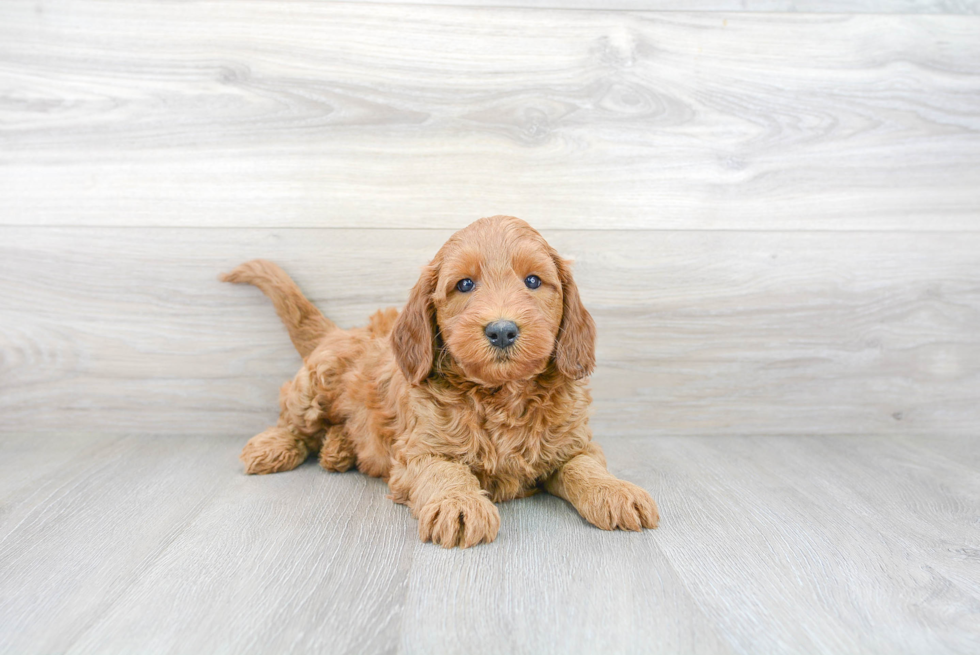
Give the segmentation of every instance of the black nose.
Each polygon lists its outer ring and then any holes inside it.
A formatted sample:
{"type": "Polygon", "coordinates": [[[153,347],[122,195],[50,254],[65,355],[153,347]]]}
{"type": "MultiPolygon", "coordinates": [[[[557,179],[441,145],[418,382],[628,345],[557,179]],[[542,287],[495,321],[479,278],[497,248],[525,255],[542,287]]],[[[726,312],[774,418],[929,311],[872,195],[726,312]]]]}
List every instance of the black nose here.
{"type": "Polygon", "coordinates": [[[509,347],[514,343],[519,334],[519,330],[517,326],[513,321],[503,320],[498,320],[487,325],[485,329],[485,334],[487,338],[494,347],[502,349],[509,347]]]}

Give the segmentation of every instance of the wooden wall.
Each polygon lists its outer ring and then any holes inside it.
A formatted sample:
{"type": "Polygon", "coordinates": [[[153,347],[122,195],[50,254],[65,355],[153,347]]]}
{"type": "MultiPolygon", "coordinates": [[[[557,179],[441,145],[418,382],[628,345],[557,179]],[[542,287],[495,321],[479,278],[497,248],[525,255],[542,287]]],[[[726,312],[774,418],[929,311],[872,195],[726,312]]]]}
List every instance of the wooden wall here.
{"type": "Polygon", "coordinates": [[[607,435],[975,434],[980,420],[980,19],[977,2],[695,2],[684,13],[672,2],[514,1],[519,7],[245,0],[222,2],[6,2],[0,5],[0,431],[250,434],[275,420],[278,385],[298,368],[299,359],[268,303],[256,290],[219,284],[217,273],[258,255],[281,262],[327,315],[348,327],[379,307],[403,303],[418,271],[450,233],[479,217],[505,212],[527,219],[576,262],[577,280],[599,326],[599,366],[594,378],[596,432],[607,435]]]}

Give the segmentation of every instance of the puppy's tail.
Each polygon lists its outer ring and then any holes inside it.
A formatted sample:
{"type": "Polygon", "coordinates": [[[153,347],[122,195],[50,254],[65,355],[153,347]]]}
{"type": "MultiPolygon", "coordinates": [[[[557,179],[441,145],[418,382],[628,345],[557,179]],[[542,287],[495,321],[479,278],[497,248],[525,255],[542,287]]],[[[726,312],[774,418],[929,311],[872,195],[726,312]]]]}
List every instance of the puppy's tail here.
{"type": "Polygon", "coordinates": [[[238,283],[249,283],[259,288],[273,303],[277,313],[287,328],[291,339],[295,347],[304,360],[316,347],[324,335],[336,328],[335,324],[323,316],[321,312],[304,296],[296,284],[278,265],[266,260],[257,259],[242,264],[230,272],[220,276],[220,281],[238,283]]]}

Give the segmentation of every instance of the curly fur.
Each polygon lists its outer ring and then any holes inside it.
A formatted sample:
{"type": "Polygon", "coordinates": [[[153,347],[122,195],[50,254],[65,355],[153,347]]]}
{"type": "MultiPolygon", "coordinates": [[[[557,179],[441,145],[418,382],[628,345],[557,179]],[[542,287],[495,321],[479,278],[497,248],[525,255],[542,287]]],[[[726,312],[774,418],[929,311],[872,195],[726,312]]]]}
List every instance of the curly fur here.
{"type": "Polygon", "coordinates": [[[249,440],[241,455],[248,474],[292,470],[315,452],[326,470],[343,471],[353,468],[387,480],[394,501],[408,505],[419,522],[420,538],[447,547],[467,547],[496,538],[500,520],[495,504],[544,489],[569,501],[586,520],[603,529],[655,528],[659,519],[656,505],[645,490],[612,476],[587,424],[591,398],[585,380],[594,368],[595,327],[572,278],[569,264],[528,224],[514,217],[497,216],[478,220],[451,237],[422,272],[402,313],[390,309],[374,313],[367,327],[342,331],[322,315],[279,267],[261,259],[243,264],[221,279],[257,285],[272,300],[305,364],[281,389],[279,423],[249,440]],[[500,319],[513,320],[521,330],[515,345],[504,351],[492,347],[483,334],[486,324],[500,319]],[[475,280],[475,290],[462,294],[454,286],[463,277],[475,280]],[[527,289],[523,280],[533,273],[543,281],[539,289],[527,289]]]}

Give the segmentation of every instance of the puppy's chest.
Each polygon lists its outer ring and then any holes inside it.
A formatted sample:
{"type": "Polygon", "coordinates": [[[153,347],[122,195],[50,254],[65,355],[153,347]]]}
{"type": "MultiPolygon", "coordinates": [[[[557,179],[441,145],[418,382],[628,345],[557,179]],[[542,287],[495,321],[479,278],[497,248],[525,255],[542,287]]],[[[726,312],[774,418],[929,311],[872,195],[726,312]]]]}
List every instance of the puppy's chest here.
{"type": "Polygon", "coordinates": [[[465,455],[467,463],[480,480],[483,488],[489,491],[494,500],[505,500],[519,496],[536,485],[540,478],[554,471],[568,456],[570,450],[575,448],[574,437],[549,421],[545,411],[528,411],[522,415],[504,411],[492,411],[478,413],[471,428],[465,455]]]}
{"type": "Polygon", "coordinates": [[[517,426],[496,424],[490,422],[484,424],[478,439],[477,464],[489,472],[498,471],[522,471],[527,468],[536,468],[547,465],[551,460],[554,439],[549,429],[543,426],[536,429],[532,426],[522,425],[517,426]]]}

